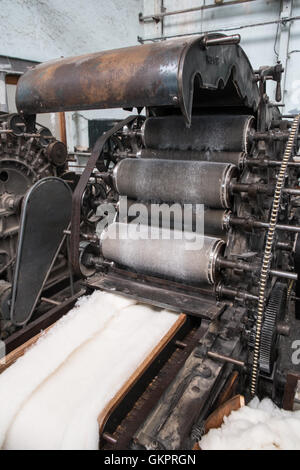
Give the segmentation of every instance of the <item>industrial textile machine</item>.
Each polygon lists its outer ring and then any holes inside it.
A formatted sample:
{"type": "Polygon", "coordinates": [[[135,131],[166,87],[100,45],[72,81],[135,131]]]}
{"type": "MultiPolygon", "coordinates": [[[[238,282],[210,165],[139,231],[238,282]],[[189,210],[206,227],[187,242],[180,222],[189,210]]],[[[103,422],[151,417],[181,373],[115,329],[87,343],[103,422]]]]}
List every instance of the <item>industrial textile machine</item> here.
{"type": "MultiPolygon", "coordinates": [[[[65,145],[54,137],[49,130],[43,126],[36,124],[34,131],[28,132],[23,117],[15,113],[0,113],[0,253],[0,339],[4,338],[15,330],[19,320],[10,317],[10,304],[12,293],[17,287],[21,289],[22,279],[19,278],[17,266],[19,262],[18,237],[22,237],[25,221],[22,217],[22,207],[31,204],[35,194],[39,200],[42,213],[50,211],[45,196],[48,196],[47,188],[50,183],[61,187],[62,182],[57,179],[66,172],[67,150],[65,145]]],[[[62,281],[68,274],[66,257],[59,253],[53,266],[49,257],[49,253],[44,257],[42,272],[38,273],[42,276],[43,269],[47,272],[49,267],[52,268],[47,280],[47,286],[54,285],[62,281]]],[[[25,267],[23,257],[22,262],[26,272],[26,276],[32,281],[31,291],[26,284],[26,292],[33,294],[41,288],[30,275],[27,264],[25,267]]],[[[39,229],[43,227],[39,223],[39,216],[35,208],[33,218],[39,229]]],[[[33,240],[33,245],[28,260],[30,265],[35,247],[36,240],[33,240]]],[[[32,313],[31,308],[26,317],[27,321],[32,313]]],[[[47,224],[44,228],[49,235],[47,224]]],[[[40,236],[44,235],[41,229],[40,236]]],[[[60,233],[57,238],[62,238],[60,233]]],[[[31,225],[31,231],[35,228],[31,225]]],[[[69,190],[64,187],[65,192],[69,190]]],[[[25,303],[23,298],[21,303],[25,303]]]]}
{"type": "MultiPolygon", "coordinates": [[[[88,291],[101,289],[136,298],[141,302],[186,313],[189,319],[183,329],[114,409],[101,436],[103,448],[141,448],[172,449],[191,448],[203,431],[205,416],[236,389],[249,396],[271,396],[278,404],[292,407],[297,394],[299,367],[293,357],[294,343],[300,330],[300,288],[298,278],[300,266],[300,200],[298,147],[299,141],[299,116],[283,116],[278,106],[267,96],[267,84],[270,80],[276,83],[276,101],[281,102],[281,64],[253,70],[245,53],[239,45],[239,36],[210,35],[191,39],[161,42],[54,61],[39,65],[27,72],[19,81],[16,102],[29,134],[36,132],[35,115],[39,113],[110,108],[123,108],[128,111],[137,110],[99,137],[73,194],[70,230],[66,231],[70,241],[70,258],[73,270],[88,291]]],[[[49,189],[50,201],[54,193],[49,189]]]]}

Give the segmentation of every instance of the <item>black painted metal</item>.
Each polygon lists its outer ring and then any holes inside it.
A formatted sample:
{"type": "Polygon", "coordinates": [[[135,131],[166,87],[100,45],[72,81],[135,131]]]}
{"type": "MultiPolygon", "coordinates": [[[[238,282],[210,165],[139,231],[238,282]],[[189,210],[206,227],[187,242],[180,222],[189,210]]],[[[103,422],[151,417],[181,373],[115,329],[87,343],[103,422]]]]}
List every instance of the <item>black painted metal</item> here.
{"type": "Polygon", "coordinates": [[[216,304],[214,296],[209,296],[208,290],[206,294],[193,291],[192,287],[186,287],[186,290],[175,288],[179,284],[169,282],[167,283],[151,281],[148,276],[146,281],[139,274],[139,279],[133,279],[123,271],[122,275],[115,274],[111,273],[104,276],[97,276],[90,278],[85,281],[85,285],[93,289],[98,289],[110,292],[116,292],[127,297],[133,298],[141,302],[153,305],[162,308],[170,309],[179,313],[183,312],[201,318],[212,320],[216,319],[225,309],[226,303],[220,302],[216,304]]]}
{"type": "Polygon", "coordinates": [[[211,150],[203,151],[198,151],[168,150],[159,150],[151,148],[142,148],[138,153],[136,157],[146,159],[156,159],[183,160],[188,161],[192,160],[201,161],[206,161],[226,163],[231,163],[239,167],[243,167],[245,162],[245,156],[244,152],[239,152],[209,151],[211,150]]]}
{"type": "Polygon", "coordinates": [[[253,118],[247,115],[217,115],[213,114],[209,115],[205,114],[200,116],[193,116],[190,127],[188,129],[182,116],[151,117],[146,120],[144,126],[144,142],[146,148],[165,150],[197,151],[202,152],[208,151],[213,152],[247,152],[247,140],[248,134],[253,118]]]}
{"type": "Polygon", "coordinates": [[[70,223],[72,195],[69,186],[62,179],[50,177],[41,180],[34,185],[27,194],[24,201],[18,242],[16,266],[14,276],[11,306],[11,319],[15,325],[24,325],[30,318],[37,302],[39,295],[64,235],[63,232],[70,223]]]}

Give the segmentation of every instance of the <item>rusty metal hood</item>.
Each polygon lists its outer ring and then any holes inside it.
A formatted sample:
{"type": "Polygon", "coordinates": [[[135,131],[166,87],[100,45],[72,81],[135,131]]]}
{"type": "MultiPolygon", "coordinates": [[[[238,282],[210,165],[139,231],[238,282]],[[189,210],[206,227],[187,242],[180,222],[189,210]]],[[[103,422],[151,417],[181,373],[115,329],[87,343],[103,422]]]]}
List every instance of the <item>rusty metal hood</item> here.
{"type": "Polygon", "coordinates": [[[200,107],[206,93],[211,94],[215,90],[215,105],[224,105],[224,94],[220,91],[228,88],[235,95],[230,104],[256,109],[259,98],[257,85],[253,80],[253,71],[246,55],[240,46],[234,44],[205,46],[202,36],[197,38],[148,44],[51,61],[36,66],[24,74],[19,81],[17,89],[16,100],[18,111],[25,114],[110,108],[117,108],[175,106],[179,107],[187,122],[190,123],[194,94],[200,107]]]}

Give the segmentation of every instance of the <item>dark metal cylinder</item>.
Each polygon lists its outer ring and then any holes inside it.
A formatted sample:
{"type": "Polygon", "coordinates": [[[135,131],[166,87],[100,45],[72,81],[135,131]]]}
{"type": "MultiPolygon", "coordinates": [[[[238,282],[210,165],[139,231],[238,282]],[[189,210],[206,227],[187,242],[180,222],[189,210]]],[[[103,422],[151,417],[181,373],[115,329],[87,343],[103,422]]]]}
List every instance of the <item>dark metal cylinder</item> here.
{"type": "Polygon", "coordinates": [[[189,160],[204,161],[213,162],[230,163],[235,165],[241,168],[244,166],[245,159],[246,157],[244,152],[234,152],[204,151],[193,151],[171,150],[161,150],[146,148],[144,148],[137,153],[137,157],[140,158],[180,160],[189,160]]]}
{"type": "Polygon", "coordinates": [[[145,159],[124,159],[118,163],[114,170],[114,181],[115,187],[119,194],[143,201],[190,203],[203,204],[208,207],[215,208],[230,208],[230,182],[235,172],[235,168],[232,164],[218,163],[213,163],[194,161],[180,161],[145,159]]]}
{"type": "Polygon", "coordinates": [[[146,120],[143,127],[143,139],[146,148],[163,150],[202,151],[213,151],[220,152],[224,151],[237,152],[247,152],[248,142],[248,134],[253,122],[253,117],[246,115],[222,115],[209,115],[193,116],[191,127],[187,128],[183,117],[179,116],[157,117],[151,117],[146,120]]]}
{"type": "Polygon", "coordinates": [[[203,213],[197,205],[192,205],[191,209],[191,213],[185,213],[182,207],[170,205],[170,211],[166,210],[165,204],[161,205],[156,203],[148,203],[150,202],[141,203],[131,199],[121,197],[119,201],[119,222],[129,223],[134,221],[147,225],[157,226],[161,228],[165,228],[186,230],[187,226],[193,231],[198,231],[207,235],[220,236],[224,236],[224,232],[229,228],[230,210],[212,209],[205,207],[203,213]]]}
{"type": "Polygon", "coordinates": [[[204,236],[198,238],[198,242],[189,241],[176,231],[156,228],[155,233],[157,238],[151,238],[151,227],[133,224],[113,223],[103,233],[101,237],[101,248],[104,258],[128,267],[138,272],[189,283],[208,284],[214,284],[217,276],[216,260],[224,245],[223,241],[217,238],[204,236]],[[135,234],[138,226],[139,239],[135,234]]]}

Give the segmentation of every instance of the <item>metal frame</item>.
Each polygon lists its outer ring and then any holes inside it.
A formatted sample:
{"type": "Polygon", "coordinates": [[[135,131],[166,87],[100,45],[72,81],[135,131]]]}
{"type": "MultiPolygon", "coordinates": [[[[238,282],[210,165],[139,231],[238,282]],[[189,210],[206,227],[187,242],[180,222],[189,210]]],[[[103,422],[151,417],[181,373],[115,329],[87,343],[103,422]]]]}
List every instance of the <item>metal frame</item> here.
{"type": "Polygon", "coordinates": [[[150,15],[145,15],[145,16],[141,13],[139,13],[139,21],[142,22],[153,21],[158,22],[167,16],[182,14],[189,13],[197,11],[201,11],[209,9],[219,8],[223,6],[233,6],[239,4],[252,2],[256,0],[231,0],[233,1],[228,1],[224,3],[217,3],[209,5],[204,5],[197,7],[167,12],[165,11],[161,13],[150,15]]]}
{"type": "Polygon", "coordinates": [[[300,16],[289,17],[281,18],[278,20],[256,23],[242,25],[238,26],[230,27],[219,28],[211,30],[203,31],[202,32],[198,31],[190,33],[185,33],[174,35],[168,35],[157,37],[148,38],[144,38],[137,36],[138,42],[142,44],[146,42],[154,42],[174,38],[178,38],[199,35],[204,35],[212,33],[228,32],[233,31],[249,28],[274,24],[279,24],[284,25],[292,21],[300,20],[300,16]]]}

